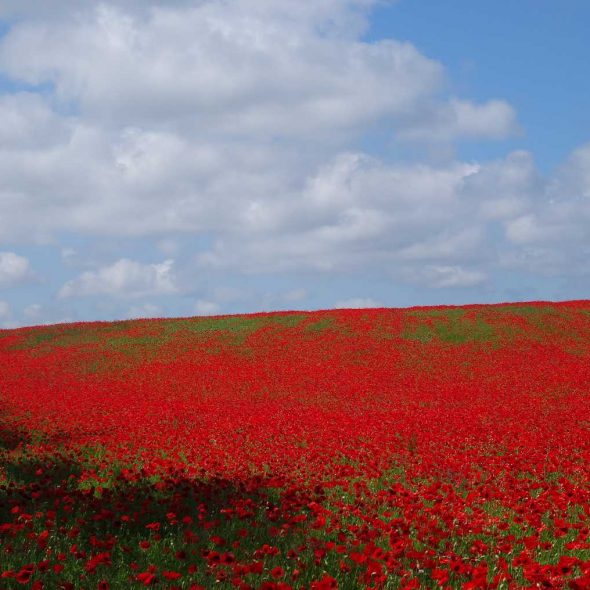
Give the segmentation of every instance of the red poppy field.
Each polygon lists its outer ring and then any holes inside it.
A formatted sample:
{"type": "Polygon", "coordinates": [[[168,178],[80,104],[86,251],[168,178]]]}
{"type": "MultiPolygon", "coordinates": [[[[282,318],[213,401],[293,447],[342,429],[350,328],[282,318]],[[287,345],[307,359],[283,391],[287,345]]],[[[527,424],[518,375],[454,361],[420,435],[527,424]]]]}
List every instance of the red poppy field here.
{"type": "Polygon", "coordinates": [[[590,301],[453,307],[273,313],[256,315],[75,324],[0,331],[0,588],[50,589],[165,588],[195,589],[520,588],[590,588],[590,301]]]}

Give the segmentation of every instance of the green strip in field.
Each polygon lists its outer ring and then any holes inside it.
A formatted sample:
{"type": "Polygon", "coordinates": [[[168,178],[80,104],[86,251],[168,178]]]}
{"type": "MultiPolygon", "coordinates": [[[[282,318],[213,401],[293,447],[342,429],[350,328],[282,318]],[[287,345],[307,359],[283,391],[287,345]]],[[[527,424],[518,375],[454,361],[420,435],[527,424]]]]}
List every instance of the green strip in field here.
{"type": "MultiPolygon", "coordinates": [[[[302,313],[285,315],[263,316],[254,317],[234,316],[218,318],[197,318],[162,320],[149,324],[136,324],[136,332],[108,339],[103,342],[103,347],[107,350],[123,353],[129,358],[145,361],[160,354],[163,347],[177,343],[185,350],[200,343],[207,342],[213,337],[220,346],[229,345],[247,353],[247,348],[243,347],[248,337],[262,329],[283,329],[295,327],[306,318],[302,313]]],[[[222,348],[212,346],[208,348],[209,352],[218,351],[222,348]]],[[[100,370],[101,364],[95,362],[92,371],[100,370]]]]}
{"type": "Polygon", "coordinates": [[[132,326],[131,322],[125,321],[98,325],[86,324],[72,326],[67,324],[55,326],[34,328],[32,331],[26,333],[21,341],[11,347],[12,350],[40,349],[47,350],[56,347],[64,347],[77,346],[97,343],[114,334],[127,330],[132,326]]]}
{"type": "Polygon", "coordinates": [[[289,314],[285,315],[278,315],[251,317],[245,316],[233,316],[217,318],[197,318],[178,320],[168,320],[163,323],[163,333],[170,336],[180,333],[186,337],[194,337],[216,335],[220,335],[229,343],[236,345],[243,344],[247,337],[261,329],[270,328],[294,328],[306,318],[305,314],[289,314]]]}
{"type": "Polygon", "coordinates": [[[255,317],[235,316],[216,318],[195,318],[176,320],[158,320],[148,323],[127,321],[98,325],[87,324],[72,326],[65,325],[36,328],[24,335],[21,341],[10,348],[14,350],[37,349],[41,352],[49,352],[56,347],[76,347],[81,345],[98,344],[106,349],[130,352],[134,347],[139,352],[166,344],[176,337],[192,337],[198,339],[216,334],[226,338],[233,344],[241,344],[251,334],[262,328],[288,328],[295,327],[307,317],[303,314],[288,314],[255,317]]]}
{"type": "Polygon", "coordinates": [[[146,353],[151,352],[155,353],[168,340],[160,335],[149,335],[133,336],[124,335],[114,338],[110,338],[103,343],[103,348],[107,350],[113,350],[135,358],[146,355],[146,353]]]}
{"type": "Polygon", "coordinates": [[[256,331],[261,328],[272,326],[294,327],[300,323],[306,317],[302,314],[292,314],[288,315],[266,316],[253,317],[245,316],[232,316],[217,318],[196,318],[177,320],[166,320],[163,324],[164,331],[168,333],[174,333],[180,330],[196,333],[217,332],[221,331],[231,333],[251,333],[256,331]]]}
{"type": "Polygon", "coordinates": [[[517,318],[526,322],[526,326],[525,330],[528,338],[545,340],[549,336],[555,337],[568,336],[564,331],[564,326],[567,325],[571,327],[575,321],[575,315],[576,311],[549,305],[536,306],[532,305],[508,305],[490,309],[488,313],[492,313],[502,320],[506,327],[509,328],[509,317],[517,318]]]}
{"type": "Polygon", "coordinates": [[[330,328],[334,327],[334,317],[324,317],[316,321],[311,322],[305,326],[305,332],[309,332],[314,333],[321,332],[330,328]]]}
{"type": "Polygon", "coordinates": [[[451,309],[420,311],[409,311],[406,315],[406,324],[402,331],[402,338],[422,342],[438,341],[453,344],[461,344],[471,342],[491,342],[496,340],[496,334],[494,328],[483,319],[479,314],[472,312],[466,313],[466,309],[452,308],[451,309]]]}
{"type": "Polygon", "coordinates": [[[556,319],[569,317],[569,314],[563,312],[551,306],[535,306],[529,305],[515,306],[496,307],[492,312],[500,317],[507,318],[505,317],[514,316],[526,320],[530,325],[541,328],[547,327],[547,323],[552,319],[556,319]]]}

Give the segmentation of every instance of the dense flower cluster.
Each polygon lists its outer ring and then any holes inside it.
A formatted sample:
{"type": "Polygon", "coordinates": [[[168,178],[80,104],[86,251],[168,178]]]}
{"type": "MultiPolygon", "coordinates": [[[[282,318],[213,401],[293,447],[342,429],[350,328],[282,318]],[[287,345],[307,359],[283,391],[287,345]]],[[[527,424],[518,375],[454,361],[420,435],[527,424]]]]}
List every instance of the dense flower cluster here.
{"type": "Polygon", "coordinates": [[[568,303],[312,312],[69,325],[0,331],[0,588],[93,589],[156,587],[184,589],[235,588],[242,590],[428,588],[590,588],[590,301],[568,303]]]}

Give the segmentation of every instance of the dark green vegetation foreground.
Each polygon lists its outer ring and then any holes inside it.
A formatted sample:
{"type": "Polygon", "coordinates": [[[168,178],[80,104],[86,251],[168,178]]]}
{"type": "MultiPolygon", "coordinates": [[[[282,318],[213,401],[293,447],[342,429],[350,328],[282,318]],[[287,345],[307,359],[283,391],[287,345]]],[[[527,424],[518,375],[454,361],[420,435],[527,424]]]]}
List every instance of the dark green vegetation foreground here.
{"type": "Polygon", "coordinates": [[[590,588],[590,302],[322,312],[69,325],[0,331],[0,588],[240,588],[562,588],[590,588]]]}

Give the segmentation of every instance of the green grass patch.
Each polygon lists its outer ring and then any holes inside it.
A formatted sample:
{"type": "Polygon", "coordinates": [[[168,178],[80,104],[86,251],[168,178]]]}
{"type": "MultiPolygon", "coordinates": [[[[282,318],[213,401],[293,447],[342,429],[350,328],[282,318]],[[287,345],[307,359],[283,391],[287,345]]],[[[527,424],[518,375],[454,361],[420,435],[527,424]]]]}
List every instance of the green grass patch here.
{"type": "Polygon", "coordinates": [[[294,328],[306,318],[305,314],[290,314],[282,315],[254,317],[248,316],[233,316],[217,318],[195,318],[179,320],[168,320],[163,323],[163,335],[171,336],[181,333],[185,336],[206,336],[217,335],[222,336],[224,341],[231,344],[240,345],[252,334],[263,328],[294,328]]]}
{"type": "Polygon", "coordinates": [[[467,315],[466,310],[458,308],[443,310],[415,311],[408,312],[406,316],[407,323],[402,332],[402,339],[418,341],[424,343],[436,341],[452,344],[461,344],[473,342],[492,342],[496,340],[496,331],[480,314],[472,312],[467,315]]]}
{"type": "Polygon", "coordinates": [[[553,342],[555,338],[572,337],[573,340],[579,340],[578,335],[564,331],[564,323],[569,325],[574,319],[570,311],[547,305],[540,306],[530,305],[510,305],[486,308],[481,311],[484,318],[493,324],[501,342],[515,346],[515,342],[523,340],[534,341],[543,343],[553,342]]]}
{"type": "Polygon", "coordinates": [[[177,340],[186,344],[203,342],[213,337],[219,338],[221,344],[239,347],[243,345],[248,337],[259,330],[268,328],[277,329],[294,328],[307,318],[306,314],[287,314],[255,317],[247,316],[235,316],[216,318],[194,318],[174,320],[160,320],[146,324],[142,322],[124,321],[97,326],[89,325],[39,327],[25,333],[20,341],[10,347],[10,350],[28,350],[35,355],[49,354],[59,348],[97,348],[96,352],[102,353],[101,358],[81,363],[80,368],[92,373],[97,372],[104,368],[113,368],[112,352],[124,355],[123,363],[133,360],[148,360],[155,357],[163,347],[177,340]]]}
{"type": "Polygon", "coordinates": [[[334,318],[330,317],[325,317],[321,319],[313,322],[305,326],[305,332],[312,333],[318,333],[334,327],[334,318]]]}
{"type": "Polygon", "coordinates": [[[28,334],[18,343],[11,347],[12,350],[16,350],[37,349],[41,348],[45,350],[57,347],[66,347],[97,342],[98,338],[97,333],[83,328],[78,327],[74,328],[58,330],[54,329],[40,329],[28,334]]]}
{"type": "Polygon", "coordinates": [[[194,318],[178,320],[164,320],[163,325],[164,333],[175,333],[179,331],[186,331],[194,333],[221,332],[220,331],[231,333],[251,333],[263,327],[283,327],[287,328],[296,326],[307,317],[302,314],[291,314],[287,315],[265,316],[251,317],[253,316],[232,316],[216,318],[194,318]]]}
{"type": "Polygon", "coordinates": [[[115,322],[98,326],[94,325],[63,325],[43,327],[36,327],[25,333],[20,341],[10,347],[10,350],[20,350],[39,349],[44,352],[49,352],[54,348],[78,346],[98,343],[106,337],[117,334],[133,327],[133,323],[129,321],[115,322]]]}

